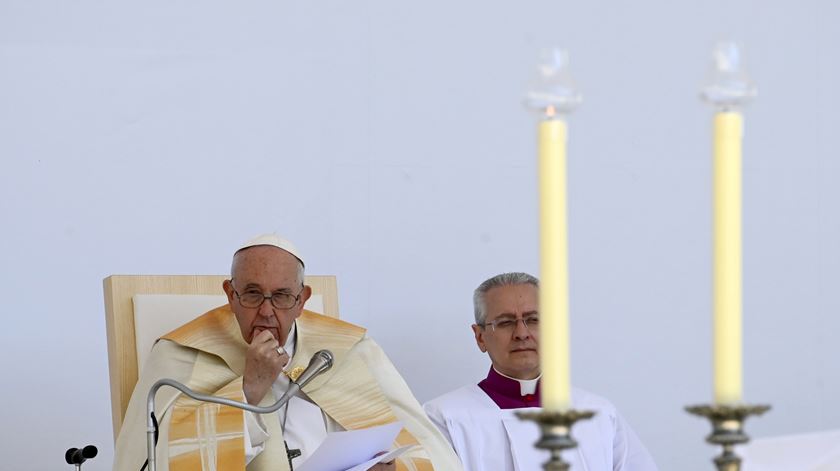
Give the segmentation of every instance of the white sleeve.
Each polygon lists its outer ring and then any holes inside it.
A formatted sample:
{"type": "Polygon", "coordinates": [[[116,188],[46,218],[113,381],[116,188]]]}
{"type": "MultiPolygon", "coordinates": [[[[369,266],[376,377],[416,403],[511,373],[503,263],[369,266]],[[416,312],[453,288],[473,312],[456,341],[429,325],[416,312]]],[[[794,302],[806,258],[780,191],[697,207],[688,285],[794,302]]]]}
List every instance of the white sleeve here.
{"type": "Polygon", "coordinates": [[[651,455],[638,437],[621,415],[616,412],[614,429],[613,455],[614,459],[613,468],[616,471],[659,471],[651,455]]]}
{"type": "Polygon", "coordinates": [[[244,445],[246,464],[251,464],[249,463],[264,450],[264,443],[270,437],[261,419],[258,415],[248,411],[243,411],[244,420],[245,424],[244,429],[244,445]]]}
{"type": "MultiPolygon", "coordinates": [[[[441,469],[449,471],[462,471],[463,468],[449,441],[429,419],[405,382],[394,366],[379,346],[370,337],[366,337],[353,347],[352,354],[358,354],[365,363],[379,385],[394,413],[404,426],[420,443],[433,464],[434,469],[441,469]]],[[[410,452],[403,456],[409,456],[410,452]]]]}
{"type": "Polygon", "coordinates": [[[450,444],[451,446],[453,443],[449,431],[446,425],[446,421],[438,407],[427,401],[423,406],[424,411],[432,422],[441,432],[450,444]]]}

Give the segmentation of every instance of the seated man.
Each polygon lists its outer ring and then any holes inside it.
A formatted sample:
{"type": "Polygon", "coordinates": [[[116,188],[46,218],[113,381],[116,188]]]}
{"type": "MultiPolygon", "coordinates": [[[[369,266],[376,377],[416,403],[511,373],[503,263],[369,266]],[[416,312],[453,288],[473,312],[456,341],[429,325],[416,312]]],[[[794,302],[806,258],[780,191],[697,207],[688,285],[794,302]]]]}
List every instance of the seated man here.
{"type": "Polygon", "coordinates": [[[287,241],[271,234],[249,241],[234,254],[230,278],[223,285],[229,304],[208,312],[161,338],[154,346],[132,396],[116,446],[114,470],[139,471],[146,458],[146,399],[150,388],[159,378],[173,378],[200,392],[265,406],[271,405],[288,389],[291,379],[297,378],[317,350],[329,349],[334,356],[333,367],[310,382],[298,395],[274,414],[262,416],[230,407],[197,403],[169,386],[160,389],[156,397],[156,415],[160,422],[156,464],[158,470],[289,470],[303,463],[331,431],[358,429],[400,421],[404,424],[395,445],[416,445],[394,462],[376,464],[374,470],[461,470],[458,459],[437,428],[430,422],[402,378],[375,342],[366,336],[364,328],[302,309],[312,290],[304,284],[304,263],[298,251],[287,241]]]}
{"type": "MultiPolygon", "coordinates": [[[[536,423],[518,420],[513,411],[540,407],[538,339],[538,279],[525,273],[505,273],[486,280],[474,292],[475,323],[472,327],[479,350],[489,353],[492,364],[488,376],[476,385],[465,386],[426,403],[423,408],[449,440],[467,471],[501,470],[520,471],[542,469],[541,463],[547,461],[548,454],[533,447],[539,435],[536,423]]],[[[595,417],[575,423],[572,432],[579,445],[576,449],[563,453],[572,470],[609,471],[653,471],[657,469],[650,455],[610,402],[593,394],[573,388],[572,401],[574,409],[596,411],[595,417]]]]}

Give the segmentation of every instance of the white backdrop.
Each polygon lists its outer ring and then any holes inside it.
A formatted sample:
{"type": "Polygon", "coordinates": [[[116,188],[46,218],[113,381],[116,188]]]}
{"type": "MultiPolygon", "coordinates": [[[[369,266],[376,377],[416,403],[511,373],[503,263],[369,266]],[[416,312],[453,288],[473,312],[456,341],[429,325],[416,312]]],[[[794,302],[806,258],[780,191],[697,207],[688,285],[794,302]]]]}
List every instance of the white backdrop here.
{"type": "Polygon", "coordinates": [[[366,325],[390,355],[421,401],[484,376],[488,364],[470,338],[471,291],[482,279],[505,270],[537,271],[534,119],[519,105],[541,46],[567,46],[586,102],[571,120],[569,176],[573,382],[615,401],[665,470],[707,471],[714,450],[702,442],[709,425],[682,412],[683,405],[711,400],[710,305],[710,109],[696,98],[717,39],[739,39],[761,96],[746,112],[744,211],[745,398],[774,404],[772,413],[747,425],[753,437],[840,428],[840,356],[837,284],[840,268],[838,162],[830,137],[839,126],[838,3],[823,1],[639,1],[415,2],[357,1],[289,2],[0,0],[0,217],[3,223],[0,284],[5,302],[5,327],[0,334],[3,469],[67,469],[62,456],[67,447],[95,443],[102,453],[84,469],[109,470],[113,452],[101,279],[110,274],[225,273],[233,247],[256,232],[277,231],[296,241],[307,256],[309,272],[338,275],[342,318],[366,325]]]}

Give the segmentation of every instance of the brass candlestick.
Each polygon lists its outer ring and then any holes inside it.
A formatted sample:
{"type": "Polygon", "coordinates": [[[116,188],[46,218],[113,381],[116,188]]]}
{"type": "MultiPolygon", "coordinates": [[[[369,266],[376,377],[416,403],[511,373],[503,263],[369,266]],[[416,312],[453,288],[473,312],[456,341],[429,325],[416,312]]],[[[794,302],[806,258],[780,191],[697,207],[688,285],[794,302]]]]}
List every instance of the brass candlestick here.
{"type": "Polygon", "coordinates": [[[715,445],[722,445],[723,449],[722,453],[713,459],[719,471],[741,471],[741,458],[734,453],[734,446],[749,442],[749,436],[743,431],[743,423],[749,415],[760,415],[772,408],[768,405],[698,405],[685,407],[687,411],[692,414],[708,418],[712,423],[712,433],[706,437],[706,441],[715,445]]]}
{"type": "Polygon", "coordinates": [[[571,427],[577,421],[591,418],[596,412],[590,411],[569,410],[561,412],[542,411],[538,412],[517,412],[516,415],[522,420],[530,420],[537,423],[541,431],[541,437],[535,444],[536,448],[549,450],[551,455],[549,461],[545,462],[542,468],[546,471],[568,471],[571,466],[562,459],[561,451],[577,447],[577,442],[571,437],[571,427]]]}

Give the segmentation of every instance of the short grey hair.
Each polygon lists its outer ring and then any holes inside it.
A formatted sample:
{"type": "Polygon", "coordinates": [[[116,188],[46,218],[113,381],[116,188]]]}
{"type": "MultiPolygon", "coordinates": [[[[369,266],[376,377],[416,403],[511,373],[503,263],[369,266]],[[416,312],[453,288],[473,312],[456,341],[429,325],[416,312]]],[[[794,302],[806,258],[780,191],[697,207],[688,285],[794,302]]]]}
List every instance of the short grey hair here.
{"type": "Polygon", "coordinates": [[[488,279],[483,282],[475,289],[473,297],[475,319],[476,325],[483,325],[486,319],[486,301],[485,296],[488,291],[493,288],[503,286],[529,284],[539,288],[539,280],[535,277],[527,273],[521,272],[512,272],[497,275],[488,279]]]}
{"type": "Polygon", "coordinates": [[[303,286],[305,283],[305,268],[303,264],[300,260],[298,260],[297,275],[297,284],[303,286]]]}

